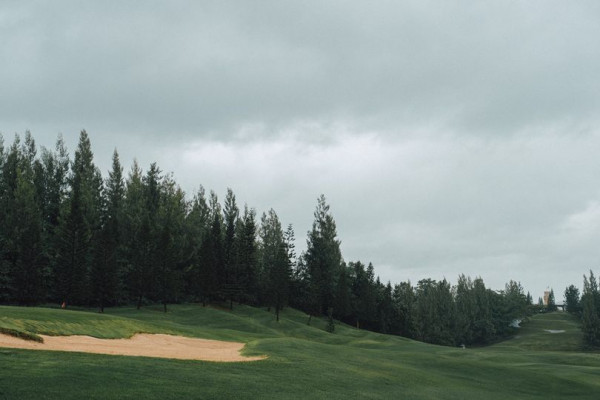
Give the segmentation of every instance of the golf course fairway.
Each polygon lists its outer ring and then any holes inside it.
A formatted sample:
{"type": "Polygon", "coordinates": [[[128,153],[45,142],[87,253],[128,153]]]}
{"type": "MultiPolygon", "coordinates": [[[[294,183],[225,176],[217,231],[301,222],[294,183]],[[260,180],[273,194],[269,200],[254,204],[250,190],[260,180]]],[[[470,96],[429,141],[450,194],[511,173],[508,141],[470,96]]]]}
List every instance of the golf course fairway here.
{"type": "Polygon", "coordinates": [[[101,339],[125,339],[141,333],[245,343],[240,355],[262,359],[251,362],[221,362],[61,351],[32,350],[0,347],[0,399],[287,399],[361,399],[600,399],[600,353],[583,349],[579,322],[567,313],[539,314],[524,322],[515,337],[487,347],[461,349],[430,345],[395,336],[378,334],[338,324],[334,334],[325,331],[326,321],[313,318],[309,327],[305,313],[290,309],[285,310],[279,323],[268,310],[236,305],[232,311],[193,304],[171,306],[167,314],[159,307],[108,309],[102,314],[87,310],[70,310],[0,306],[0,331],[29,337],[83,335],[101,339]]]}

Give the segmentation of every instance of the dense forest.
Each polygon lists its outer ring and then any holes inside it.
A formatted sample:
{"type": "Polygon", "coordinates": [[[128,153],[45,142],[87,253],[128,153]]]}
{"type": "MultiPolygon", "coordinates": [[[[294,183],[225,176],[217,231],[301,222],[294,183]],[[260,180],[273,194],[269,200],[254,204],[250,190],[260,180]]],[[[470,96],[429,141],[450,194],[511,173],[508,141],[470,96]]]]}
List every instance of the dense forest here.
{"type": "MultiPolygon", "coordinates": [[[[222,204],[214,192],[206,193],[202,187],[188,199],[171,174],[165,173],[154,162],[144,171],[135,161],[125,177],[116,149],[108,175],[105,179],[95,165],[88,133],[82,131],[72,160],[60,135],[54,150],[38,149],[30,133],[16,137],[9,147],[0,140],[0,303],[33,305],[51,302],[69,306],[98,307],[101,312],[108,306],[162,304],[166,313],[168,304],[181,302],[216,303],[230,307],[240,304],[268,307],[278,320],[280,310],[288,305],[304,310],[310,317],[328,318],[330,332],[335,330],[334,320],[340,320],[361,328],[405,336],[432,343],[451,345],[488,343],[509,334],[511,322],[532,311],[532,302],[519,283],[510,281],[501,292],[488,289],[481,278],[472,279],[461,275],[454,286],[447,281],[424,279],[414,285],[407,281],[396,284],[381,282],[372,265],[358,261],[344,262],[334,220],[324,196],[318,197],[312,228],[308,233],[306,251],[296,255],[292,225],[284,226],[272,208],[258,217],[255,210],[246,206],[241,209],[233,192],[229,189],[222,204]]],[[[599,298],[595,295],[596,310],[600,310],[599,298]]]]}

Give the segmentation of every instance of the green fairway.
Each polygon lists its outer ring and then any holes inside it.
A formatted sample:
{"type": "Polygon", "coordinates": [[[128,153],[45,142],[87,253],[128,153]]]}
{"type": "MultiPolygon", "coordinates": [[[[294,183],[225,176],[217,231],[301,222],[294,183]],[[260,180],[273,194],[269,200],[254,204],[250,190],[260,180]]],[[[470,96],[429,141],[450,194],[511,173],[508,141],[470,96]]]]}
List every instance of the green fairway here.
{"type": "Polygon", "coordinates": [[[311,327],[306,325],[307,317],[302,313],[291,309],[285,310],[279,323],[266,310],[240,306],[232,312],[198,305],[171,306],[166,315],[157,308],[125,308],[109,309],[105,314],[44,308],[0,307],[0,328],[52,335],[85,334],[102,338],[128,337],[137,332],[168,333],[204,338],[246,342],[245,355],[267,354],[267,360],[244,363],[221,363],[29,350],[0,349],[0,399],[127,399],[298,398],[462,399],[583,398],[596,399],[600,397],[600,354],[581,351],[581,337],[577,322],[568,315],[561,313],[539,315],[524,323],[517,337],[490,347],[464,350],[424,344],[402,338],[377,334],[338,324],[335,334],[325,332],[325,321],[313,319],[311,327]],[[564,332],[550,333],[545,330],[564,332]]]}

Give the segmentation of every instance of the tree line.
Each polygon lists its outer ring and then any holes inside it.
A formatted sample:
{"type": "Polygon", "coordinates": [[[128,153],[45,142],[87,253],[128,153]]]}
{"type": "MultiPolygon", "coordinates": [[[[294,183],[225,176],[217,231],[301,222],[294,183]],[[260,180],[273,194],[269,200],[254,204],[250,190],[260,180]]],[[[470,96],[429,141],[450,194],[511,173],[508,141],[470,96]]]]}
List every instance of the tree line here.
{"type": "Polygon", "coordinates": [[[583,275],[583,290],[581,294],[578,288],[574,285],[568,286],[565,290],[565,310],[575,315],[581,320],[584,339],[586,345],[590,347],[600,347],[600,291],[598,287],[598,281],[591,269],[588,276],[583,275]]]}
{"type": "Polygon", "coordinates": [[[328,317],[328,330],[335,330],[334,320],[340,320],[361,328],[405,336],[432,343],[449,345],[486,343],[509,334],[511,321],[526,314],[531,306],[531,298],[517,282],[510,281],[502,292],[486,288],[481,278],[472,279],[461,275],[454,286],[447,281],[421,280],[414,286],[409,282],[383,284],[375,274],[373,265],[355,261],[346,263],[343,259],[334,219],[323,194],[317,201],[312,229],[308,232],[306,250],[298,256],[295,251],[295,237],[292,225],[284,227],[273,209],[258,217],[255,210],[246,206],[241,209],[232,190],[228,189],[222,204],[214,192],[206,193],[202,186],[189,200],[170,174],[165,174],[154,162],[144,171],[135,161],[125,177],[116,149],[108,176],[104,178],[94,163],[89,135],[82,131],[72,160],[60,135],[54,150],[38,149],[31,134],[17,135],[10,146],[5,147],[0,135],[0,303],[30,305],[50,302],[70,305],[105,307],[126,304],[162,304],[165,312],[169,303],[189,302],[239,304],[270,307],[278,320],[281,309],[289,305],[307,312],[309,324],[312,317],[328,317]]]}

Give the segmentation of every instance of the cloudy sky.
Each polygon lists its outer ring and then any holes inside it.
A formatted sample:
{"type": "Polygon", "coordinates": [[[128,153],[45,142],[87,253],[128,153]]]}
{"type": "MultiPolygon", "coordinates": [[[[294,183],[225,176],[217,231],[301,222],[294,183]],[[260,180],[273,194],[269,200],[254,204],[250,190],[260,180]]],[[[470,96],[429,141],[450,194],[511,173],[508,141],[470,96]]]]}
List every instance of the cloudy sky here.
{"type": "Polygon", "coordinates": [[[223,197],[227,187],[232,187],[239,201],[262,212],[273,207],[284,223],[294,223],[299,247],[304,247],[305,233],[310,229],[317,197],[324,192],[332,208],[345,260],[372,261],[383,281],[449,278],[454,283],[459,273],[482,277],[488,286],[500,290],[509,279],[519,280],[536,300],[546,287],[553,287],[559,301],[567,284],[582,286],[582,275],[591,268],[600,271],[600,3],[596,1],[341,1],[2,1],[0,9],[0,129],[8,144],[15,134],[30,130],[39,145],[52,147],[61,132],[72,154],[81,128],[89,132],[98,166],[106,173],[115,146],[127,170],[135,156],[144,168],[155,160],[164,171],[171,172],[187,193],[192,194],[200,184],[223,197]]]}

